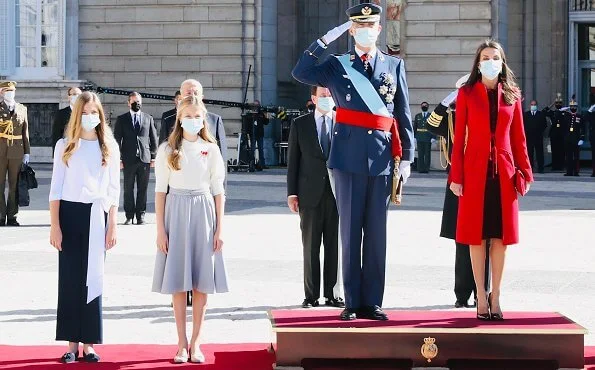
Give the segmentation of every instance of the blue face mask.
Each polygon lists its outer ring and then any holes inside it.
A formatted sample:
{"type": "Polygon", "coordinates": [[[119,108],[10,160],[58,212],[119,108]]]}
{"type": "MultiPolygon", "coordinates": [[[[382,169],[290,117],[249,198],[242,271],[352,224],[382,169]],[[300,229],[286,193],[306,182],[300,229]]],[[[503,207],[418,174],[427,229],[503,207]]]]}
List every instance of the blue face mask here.
{"type": "Polygon", "coordinates": [[[373,46],[376,42],[379,35],[379,31],[375,28],[367,27],[361,28],[356,28],[354,37],[357,44],[363,47],[369,47],[373,46]]]}
{"type": "Polygon", "coordinates": [[[101,122],[98,114],[83,114],[81,117],[81,121],[82,127],[86,132],[90,132],[94,130],[99,124],[101,122]]]}
{"type": "Polygon", "coordinates": [[[181,124],[183,130],[192,135],[197,135],[204,126],[204,122],[203,124],[204,119],[201,117],[197,118],[183,118],[181,124]]]}
{"type": "Polygon", "coordinates": [[[485,60],[480,62],[480,73],[484,76],[489,80],[493,80],[498,77],[502,70],[502,60],[485,60]]]}
{"type": "Polygon", "coordinates": [[[325,113],[331,111],[335,105],[333,100],[332,97],[318,97],[318,101],[317,106],[318,110],[325,113]]]}
{"type": "Polygon", "coordinates": [[[536,112],[538,109],[537,105],[531,105],[530,108],[531,112],[536,112]]]}

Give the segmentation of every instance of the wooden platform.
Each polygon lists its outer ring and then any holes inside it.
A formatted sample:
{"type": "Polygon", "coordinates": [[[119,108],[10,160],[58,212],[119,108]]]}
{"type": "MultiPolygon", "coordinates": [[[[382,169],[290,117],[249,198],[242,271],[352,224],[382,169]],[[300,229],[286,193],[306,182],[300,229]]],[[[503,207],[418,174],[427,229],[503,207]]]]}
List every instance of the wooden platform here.
{"type": "Polygon", "coordinates": [[[303,367],[307,369],[322,368],[307,364],[341,359],[387,361],[397,361],[403,369],[406,363],[411,367],[440,367],[467,368],[465,364],[478,361],[529,364],[532,360],[536,367],[545,369],[560,368],[584,369],[584,336],[588,330],[559,313],[526,312],[505,312],[506,320],[500,322],[492,321],[479,321],[474,317],[475,311],[387,311],[390,320],[384,322],[365,320],[345,322],[338,319],[340,310],[297,309],[293,310],[271,310],[269,314],[276,340],[272,347],[276,354],[277,367],[303,367]]]}

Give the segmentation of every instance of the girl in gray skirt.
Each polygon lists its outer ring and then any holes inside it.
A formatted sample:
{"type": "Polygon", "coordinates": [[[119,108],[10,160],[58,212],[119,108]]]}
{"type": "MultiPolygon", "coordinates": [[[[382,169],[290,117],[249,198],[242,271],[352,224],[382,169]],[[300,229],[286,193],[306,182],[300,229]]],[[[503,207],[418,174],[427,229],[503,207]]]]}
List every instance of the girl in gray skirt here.
{"type": "Polygon", "coordinates": [[[205,125],[206,109],[199,96],[191,96],[182,100],[178,109],[175,125],[168,141],[159,148],[156,159],[156,195],[155,202],[157,222],[157,252],[152,291],[173,295],[173,304],[178,336],[178,350],[173,362],[180,363],[189,361],[201,363],[205,360],[199,346],[199,336],[205,313],[207,294],[228,292],[227,278],[222,253],[223,242],[221,238],[222,221],[224,212],[224,188],[225,166],[217,144],[205,125]],[[186,291],[193,291],[193,330],[189,344],[186,332],[186,291]]]}

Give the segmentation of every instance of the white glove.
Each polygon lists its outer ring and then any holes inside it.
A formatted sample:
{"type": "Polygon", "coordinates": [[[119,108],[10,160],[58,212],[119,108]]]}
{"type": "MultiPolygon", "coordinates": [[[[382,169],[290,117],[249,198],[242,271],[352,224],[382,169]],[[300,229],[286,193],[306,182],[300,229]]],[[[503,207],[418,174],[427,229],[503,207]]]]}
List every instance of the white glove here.
{"type": "Polygon", "coordinates": [[[411,162],[409,161],[401,161],[399,165],[399,173],[400,173],[403,180],[403,184],[406,184],[407,181],[410,176],[411,172],[411,162]]]}
{"type": "Polygon", "coordinates": [[[30,154],[24,154],[23,160],[21,161],[25,164],[28,164],[30,160],[30,154]]]}
{"type": "Polygon", "coordinates": [[[458,90],[455,90],[452,92],[446,97],[442,100],[441,104],[446,107],[449,107],[451,103],[455,101],[457,97],[458,93],[458,90]]]}
{"type": "Polygon", "coordinates": [[[582,146],[584,142],[583,140],[579,140],[578,142],[578,146],[582,146]]]}
{"type": "Polygon", "coordinates": [[[328,31],[321,39],[321,41],[322,39],[327,46],[338,38],[350,28],[351,28],[353,22],[350,20],[341,25],[334,28],[328,31]]]}
{"type": "Polygon", "coordinates": [[[431,140],[431,144],[434,144],[436,141],[436,139],[432,138],[431,140]]]}

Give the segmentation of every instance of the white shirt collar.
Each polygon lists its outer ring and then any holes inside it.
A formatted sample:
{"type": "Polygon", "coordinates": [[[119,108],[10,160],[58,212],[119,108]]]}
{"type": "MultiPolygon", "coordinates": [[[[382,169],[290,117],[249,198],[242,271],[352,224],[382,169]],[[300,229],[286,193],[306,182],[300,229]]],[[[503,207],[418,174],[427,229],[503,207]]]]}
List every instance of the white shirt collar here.
{"type": "MultiPolygon", "coordinates": [[[[314,112],[315,120],[318,122],[323,115],[321,112],[317,109],[316,108],[314,112]]],[[[324,115],[326,118],[331,120],[332,123],[333,116],[333,112],[332,110],[324,114],[324,115]]]]}
{"type": "MultiPolygon", "coordinates": [[[[369,56],[370,60],[374,60],[376,56],[378,50],[375,46],[375,48],[371,49],[369,53],[367,53],[369,56]]],[[[362,55],[366,53],[365,52],[361,50],[356,46],[355,45],[355,50],[357,55],[361,58],[362,55]]]]}
{"type": "Polygon", "coordinates": [[[140,115],[141,111],[140,110],[137,112],[135,112],[131,110],[129,110],[130,113],[133,118],[135,114],[136,114],[140,115]]]}

